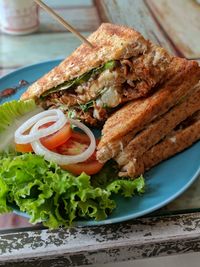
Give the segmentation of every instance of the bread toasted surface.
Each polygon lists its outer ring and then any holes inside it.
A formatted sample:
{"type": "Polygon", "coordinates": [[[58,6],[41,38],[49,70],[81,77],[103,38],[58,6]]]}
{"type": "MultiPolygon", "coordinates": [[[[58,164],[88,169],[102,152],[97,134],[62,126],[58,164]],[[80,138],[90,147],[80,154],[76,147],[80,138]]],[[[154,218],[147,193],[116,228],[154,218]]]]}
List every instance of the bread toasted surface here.
{"type": "Polygon", "coordinates": [[[135,136],[122,151],[121,150],[115,159],[120,166],[124,166],[129,163],[129,161],[140,156],[157,143],[173,130],[176,126],[200,109],[200,82],[198,85],[191,89],[191,94],[186,98],[181,100],[180,103],[175,106],[162,116],[151,123],[142,131],[135,136]]]}
{"type": "Polygon", "coordinates": [[[99,161],[104,162],[118,154],[121,149],[132,139],[134,135],[142,129],[155,118],[163,114],[178,102],[182,97],[186,96],[191,88],[196,84],[197,84],[200,78],[200,68],[197,62],[178,58],[174,58],[166,74],[166,82],[156,90],[157,91],[150,96],[146,98],[130,102],[112,115],[106,122],[103,128],[103,135],[98,146],[97,157],[99,161]]]}
{"type": "Polygon", "coordinates": [[[103,23],[97,30],[88,37],[88,40],[93,44],[94,48],[90,47],[84,43],[78,48],[68,57],[57,66],[44,76],[28,88],[28,90],[22,95],[21,99],[37,98],[44,92],[61,84],[66,81],[71,80],[111,60],[118,60],[122,58],[128,58],[132,56],[137,56],[144,53],[147,49],[148,41],[144,39],[142,35],[136,31],[128,27],[111,24],[107,23],[103,23]]]}
{"type": "MultiPolygon", "coordinates": [[[[187,148],[200,139],[200,112],[191,117],[192,121],[188,126],[176,131],[172,131],[170,135],[147,151],[140,157],[132,159],[129,163],[119,174],[121,176],[125,176],[136,177],[148,170],[162,161],[167,159],[172,156],[182,151],[187,148]]],[[[190,120],[190,118],[187,119],[190,120]]]]}

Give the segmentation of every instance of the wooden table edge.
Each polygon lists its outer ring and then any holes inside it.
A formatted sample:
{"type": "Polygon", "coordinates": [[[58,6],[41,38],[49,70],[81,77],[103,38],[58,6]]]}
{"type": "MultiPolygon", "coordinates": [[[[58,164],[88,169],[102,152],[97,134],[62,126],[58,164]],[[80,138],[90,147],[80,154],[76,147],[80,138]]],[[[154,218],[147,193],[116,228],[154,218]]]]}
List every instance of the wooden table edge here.
{"type": "Polygon", "coordinates": [[[4,233],[0,234],[0,266],[22,266],[56,266],[56,261],[65,266],[74,266],[95,264],[129,260],[144,258],[193,252],[199,251],[200,247],[200,212],[185,214],[136,219],[131,221],[115,224],[91,227],[64,229],[60,229],[55,231],[43,230],[28,231],[12,233],[4,233]]]}

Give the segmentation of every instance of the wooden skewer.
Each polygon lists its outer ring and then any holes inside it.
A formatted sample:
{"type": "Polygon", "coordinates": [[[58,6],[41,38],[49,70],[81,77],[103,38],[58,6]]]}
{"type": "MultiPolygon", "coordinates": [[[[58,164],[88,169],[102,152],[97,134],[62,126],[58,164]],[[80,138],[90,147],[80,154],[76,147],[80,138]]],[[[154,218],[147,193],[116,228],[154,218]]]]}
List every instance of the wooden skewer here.
{"type": "Polygon", "coordinates": [[[67,29],[76,35],[80,40],[84,42],[92,48],[93,48],[93,45],[81,34],[73,27],[60,16],[52,9],[40,0],[33,0],[41,7],[53,17],[61,24],[67,29]]]}

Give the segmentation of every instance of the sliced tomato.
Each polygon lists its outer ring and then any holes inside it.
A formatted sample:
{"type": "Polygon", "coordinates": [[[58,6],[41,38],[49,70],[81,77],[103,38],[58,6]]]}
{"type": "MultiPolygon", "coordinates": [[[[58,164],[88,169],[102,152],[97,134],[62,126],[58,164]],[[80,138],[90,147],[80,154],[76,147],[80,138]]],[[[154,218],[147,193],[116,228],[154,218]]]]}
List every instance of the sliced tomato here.
{"type": "MultiPolygon", "coordinates": [[[[90,143],[90,139],[86,134],[75,131],[73,131],[72,134],[72,136],[70,137],[74,138],[72,139],[83,144],[85,144],[89,145],[90,143]]],[[[96,139],[96,144],[100,143],[99,142],[99,139],[96,139]]]]}
{"type": "Polygon", "coordinates": [[[15,150],[18,152],[23,152],[21,153],[29,152],[33,152],[33,150],[31,144],[15,144],[15,150]]]}
{"type": "Polygon", "coordinates": [[[89,146],[90,142],[90,138],[85,134],[75,131],[74,132],[73,130],[72,135],[73,140],[74,140],[82,144],[88,144],[89,146]]]}
{"type": "Polygon", "coordinates": [[[71,137],[72,133],[71,127],[69,123],[68,123],[58,131],[48,136],[44,137],[40,139],[41,143],[48,149],[50,150],[55,148],[63,144],[71,137]]]}
{"type": "MultiPolygon", "coordinates": [[[[85,134],[77,133],[78,132],[73,132],[71,138],[64,144],[56,148],[56,150],[59,154],[68,155],[75,155],[83,153],[87,148],[89,144],[90,140],[85,134]]],[[[85,161],[80,163],[72,164],[61,166],[64,170],[67,170],[76,175],[80,175],[83,171],[84,172],[89,175],[91,175],[95,174],[99,172],[103,166],[104,165],[97,161],[96,156],[96,151],[85,161]]]]}
{"type": "Polygon", "coordinates": [[[77,155],[82,153],[86,150],[88,146],[87,144],[83,144],[78,142],[71,137],[67,142],[60,146],[56,148],[57,153],[64,155],[77,155]]]}
{"type": "Polygon", "coordinates": [[[94,161],[80,163],[72,164],[62,166],[60,167],[76,175],[80,175],[83,171],[84,172],[89,175],[92,175],[97,173],[102,169],[103,165],[104,164],[102,164],[96,160],[92,160],[94,161]]]}
{"type": "MultiPolygon", "coordinates": [[[[64,127],[55,133],[48,136],[40,139],[41,143],[47,148],[56,152],[63,155],[77,155],[82,153],[86,150],[90,143],[90,138],[85,134],[77,132],[71,130],[70,124],[66,124],[64,127]]],[[[89,175],[95,174],[99,172],[104,165],[97,161],[96,156],[96,151],[84,162],[79,163],[60,166],[64,169],[67,170],[76,175],[80,175],[83,171],[84,172],[89,175]]],[[[21,152],[33,152],[32,148],[30,144],[23,145],[19,144],[16,144],[16,151],[21,152]]],[[[54,122],[43,125],[41,128],[48,127],[54,122]]],[[[98,143],[98,140],[95,141],[98,143]]]]}
{"type": "MultiPolygon", "coordinates": [[[[42,138],[40,140],[43,145],[48,149],[50,150],[54,149],[59,146],[63,144],[71,137],[72,133],[72,131],[69,123],[68,123],[58,131],[53,134],[50,135],[42,138]]],[[[32,152],[33,150],[30,144],[15,144],[16,151],[21,152],[32,152]]],[[[53,124],[54,123],[49,123],[44,125],[40,128],[50,127],[49,126],[53,124]]]]}

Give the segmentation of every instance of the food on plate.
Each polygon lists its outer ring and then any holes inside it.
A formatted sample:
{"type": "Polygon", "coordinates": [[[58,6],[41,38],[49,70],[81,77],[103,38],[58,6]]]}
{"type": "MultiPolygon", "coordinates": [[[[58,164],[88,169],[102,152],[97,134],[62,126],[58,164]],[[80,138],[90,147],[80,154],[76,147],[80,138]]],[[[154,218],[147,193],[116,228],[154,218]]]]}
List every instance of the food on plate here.
{"type": "Polygon", "coordinates": [[[120,174],[122,176],[127,176],[130,172],[131,176],[137,177],[137,175],[143,173],[160,162],[168,158],[192,145],[195,142],[200,139],[200,113],[199,111],[194,114],[186,119],[185,121],[181,123],[163,139],[154,146],[152,146],[149,150],[145,151],[143,155],[137,158],[135,162],[130,161],[127,166],[124,166],[120,174]]]}
{"type": "Polygon", "coordinates": [[[132,101],[117,111],[111,116],[108,119],[105,123],[102,131],[103,135],[98,146],[97,158],[102,162],[105,162],[111,158],[115,157],[133,138],[136,134],[147,126],[151,121],[165,113],[188,94],[193,86],[198,83],[200,76],[200,69],[197,63],[193,61],[189,61],[179,58],[174,58],[171,64],[168,75],[172,78],[166,80],[155,92],[148,97],[132,101]]]}
{"type": "Polygon", "coordinates": [[[134,168],[135,162],[146,152],[168,135],[176,126],[199,109],[199,92],[196,86],[200,79],[200,68],[197,62],[172,56],[164,49],[144,39],[141,34],[127,27],[105,23],[89,37],[89,41],[95,46],[93,50],[84,43],[59,65],[29,87],[27,91],[23,94],[22,99],[28,99],[33,98],[45,108],[51,108],[58,107],[68,112],[69,116],[77,118],[88,125],[102,127],[102,136],[98,145],[96,155],[97,161],[103,164],[112,158],[118,163],[119,175],[135,178],[134,168]]]}
{"type": "Polygon", "coordinates": [[[76,218],[103,220],[112,212],[116,205],[112,197],[113,193],[128,197],[143,193],[145,189],[145,183],[143,173],[155,165],[181,151],[200,139],[200,68],[197,62],[169,55],[165,49],[153,44],[136,31],[127,27],[105,23],[87,39],[93,44],[94,48],[89,47],[84,43],[70,56],[28,88],[19,101],[10,102],[0,106],[0,114],[2,119],[0,123],[0,140],[5,141],[0,144],[0,213],[7,212],[16,208],[30,215],[30,221],[34,223],[41,222],[51,228],[71,225],[76,218]],[[95,129],[88,126],[97,127],[100,135],[97,139],[94,134],[95,129]]]}
{"type": "Polygon", "coordinates": [[[162,48],[144,39],[138,32],[126,27],[106,23],[101,25],[99,29],[90,36],[89,40],[96,47],[92,49],[85,44],[81,45],[71,56],[65,59],[62,63],[32,85],[28,89],[23,95],[22,99],[34,98],[45,108],[59,107],[67,111],[70,116],[75,117],[88,124],[101,127],[103,123],[102,136],[97,149],[97,159],[100,163],[104,163],[113,158],[119,165],[119,174],[134,178],[134,173],[130,171],[124,171],[131,161],[133,166],[136,159],[167,135],[179,123],[198,109],[198,102],[192,107],[192,100],[187,98],[193,93],[193,88],[200,79],[200,68],[197,62],[171,56],[162,48]],[[161,133],[157,133],[156,127],[166,130],[161,133]],[[179,107],[182,100],[187,101],[179,107]],[[150,128],[153,122],[154,128],[150,128]],[[167,128],[163,126],[166,122],[167,128]]]}
{"type": "MultiPolygon", "coordinates": [[[[20,145],[31,145],[32,149],[35,154],[44,156],[44,159],[48,161],[53,161],[58,164],[65,167],[67,170],[67,166],[71,164],[82,163],[90,159],[95,152],[96,146],[96,142],[95,137],[91,130],[81,122],[77,121],[67,118],[61,110],[57,109],[53,109],[44,111],[30,118],[21,125],[15,132],[15,143],[18,149],[20,145]],[[82,130],[86,134],[89,141],[87,145],[76,142],[74,142],[74,149],[73,153],[68,149],[67,153],[59,153],[61,149],[59,150],[60,146],[68,147],[72,144],[71,138],[74,131],[69,129],[71,127],[75,127],[75,126],[82,130]],[[63,131],[67,133],[63,137],[63,131]],[[81,149],[79,148],[81,144],[81,149]]],[[[101,167],[103,166],[101,163],[101,167]]]]}
{"type": "Polygon", "coordinates": [[[92,33],[88,40],[93,44],[94,48],[90,48],[84,43],[62,62],[52,70],[29,87],[27,91],[23,94],[22,99],[28,99],[33,98],[45,108],[61,108],[69,113],[72,118],[77,118],[90,125],[100,126],[108,117],[111,112],[122,104],[129,101],[137,98],[146,96],[158,84],[163,80],[168,67],[172,58],[165,49],[155,45],[149,41],[144,39],[141,34],[130,28],[107,23],[103,23],[96,32],[92,33]]]}
{"type": "Polygon", "coordinates": [[[80,122],[70,119],[60,109],[54,109],[43,111],[37,108],[33,100],[26,101],[12,101],[0,106],[0,113],[2,117],[1,126],[1,138],[9,133],[9,141],[6,146],[2,146],[0,157],[0,213],[10,212],[15,209],[25,212],[30,216],[30,222],[35,223],[42,222],[46,227],[55,228],[62,226],[70,226],[76,218],[82,218],[100,220],[104,220],[112,211],[116,207],[116,203],[113,197],[114,194],[119,194],[125,197],[130,197],[136,194],[143,194],[145,187],[144,178],[141,176],[132,181],[121,179],[117,176],[117,170],[114,164],[110,163],[105,165],[97,161],[96,156],[96,143],[98,143],[90,129],[80,122]],[[81,129],[84,133],[76,131],[81,129]]]}
{"type": "Polygon", "coordinates": [[[78,176],[72,174],[61,169],[56,163],[45,161],[43,157],[30,153],[26,153],[21,155],[9,154],[0,158],[0,213],[10,212],[14,209],[19,209],[29,215],[31,223],[41,223],[50,228],[57,228],[61,226],[70,226],[77,217],[87,219],[104,220],[113,210],[116,206],[116,202],[113,198],[113,194],[120,194],[125,197],[130,197],[136,194],[140,194],[144,192],[144,180],[142,176],[133,181],[116,179],[116,172],[111,166],[106,166],[98,175],[91,177],[84,173],[78,176]]]}
{"type": "Polygon", "coordinates": [[[196,86],[191,92],[190,96],[185,97],[185,99],[173,107],[165,114],[164,114],[157,119],[153,121],[143,130],[134,137],[128,144],[117,156],[117,161],[121,166],[127,164],[131,159],[142,155],[146,151],[161,140],[164,137],[170,133],[179,124],[197,111],[199,110],[200,104],[200,86],[196,86]]]}
{"type": "MultiPolygon", "coordinates": [[[[139,159],[150,152],[152,148],[160,142],[173,131],[176,126],[200,109],[200,84],[198,84],[200,77],[200,69],[197,63],[193,61],[189,61],[179,58],[174,58],[170,64],[166,77],[171,77],[165,81],[158,87],[156,91],[146,98],[133,101],[129,103],[113,114],[109,118],[105,123],[102,131],[103,135],[98,146],[97,159],[101,162],[105,162],[111,158],[115,159],[119,165],[119,175],[134,177],[137,172],[134,170],[141,162],[139,159]]],[[[180,145],[180,148],[172,151],[168,156],[171,156],[187,147],[180,145]]],[[[161,149],[160,151],[160,161],[166,159],[161,149]]],[[[199,139],[196,135],[192,143],[188,142],[188,146],[199,139]]],[[[140,170],[142,174],[148,167],[142,169],[142,166],[140,170]]]]}

